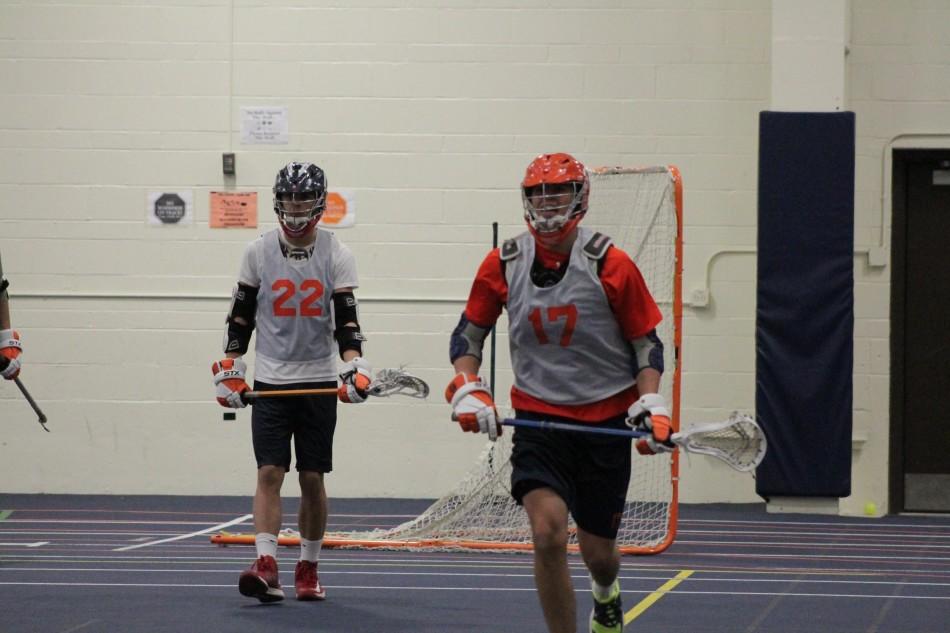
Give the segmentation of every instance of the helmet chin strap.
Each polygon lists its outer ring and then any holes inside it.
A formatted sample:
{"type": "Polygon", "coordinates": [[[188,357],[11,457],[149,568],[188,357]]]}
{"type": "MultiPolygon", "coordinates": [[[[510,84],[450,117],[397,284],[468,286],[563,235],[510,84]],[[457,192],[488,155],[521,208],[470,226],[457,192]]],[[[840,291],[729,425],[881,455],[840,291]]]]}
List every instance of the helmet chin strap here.
{"type": "Polygon", "coordinates": [[[305,224],[300,226],[299,228],[295,228],[291,225],[286,223],[282,220],[279,221],[282,231],[288,238],[300,238],[305,236],[315,228],[319,218],[313,218],[305,224]]]}
{"type": "Polygon", "coordinates": [[[582,216],[580,215],[570,219],[560,228],[556,231],[544,233],[539,231],[528,221],[528,229],[539,243],[548,248],[556,247],[564,241],[578,225],[582,216]]]}

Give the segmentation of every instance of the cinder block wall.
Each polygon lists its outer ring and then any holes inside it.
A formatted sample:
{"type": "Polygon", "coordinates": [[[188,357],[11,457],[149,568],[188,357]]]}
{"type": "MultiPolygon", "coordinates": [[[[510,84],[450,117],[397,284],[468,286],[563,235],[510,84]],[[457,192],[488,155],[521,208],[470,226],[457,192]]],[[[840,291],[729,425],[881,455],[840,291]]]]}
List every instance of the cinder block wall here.
{"type": "MultiPolygon", "coordinates": [[[[434,386],[428,404],[396,399],[341,409],[331,495],[435,497],[467,471],[483,444],[451,425],[440,391],[450,376],[446,346],[477,265],[490,246],[492,221],[500,222],[502,238],[523,229],[517,184],[527,162],[540,151],[571,151],[588,164],[678,164],[686,182],[686,300],[710,300],[685,312],[684,421],[712,420],[754,404],[754,270],[757,113],[768,107],[771,10],[766,0],[559,3],[504,0],[452,2],[274,2],[207,0],[200,3],[154,2],[109,6],[72,2],[4,3],[0,12],[0,249],[12,288],[14,321],[26,345],[24,380],[48,412],[52,434],[39,433],[31,413],[11,385],[0,386],[0,472],[7,492],[65,492],[249,494],[254,482],[248,411],[225,423],[211,393],[209,364],[219,356],[223,320],[244,243],[274,226],[269,188],[277,167],[291,159],[309,159],[325,167],[332,187],[346,187],[356,195],[358,226],[337,233],[357,254],[368,358],[378,367],[408,365],[434,386]],[[258,191],[260,229],[208,229],[208,192],[215,190],[258,191]],[[290,137],[287,145],[243,145],[240,136],[240,107],[281,104],[289,110],[290,137]],[[154,228],[144,223],[148,191],[191,191],[195,202],[193,226],[154,228]],[[237,154],[237,176],[228,180],[221,174],[221,153],[237,154]]],[[[946,10],[939,2],[897,10],[888,3],[855,1],[850,90],[859,125],[858,250],[879,236],[880,147],[898,132],[948,120],[944,61],[946,10]]],[[[858,256],[856,420],[869,437],[856,464],[856,488],[873,497],[886,489],[885,475],[865,457],[887,454],[887,270],[866,270],[858,256]]],[[[751,480],[695,457],[684,464],[683,499],[689,501],[755,501],[751,480]]],[[[499,358],[500,401],[510,383],[507,354],[499,358]]]]}

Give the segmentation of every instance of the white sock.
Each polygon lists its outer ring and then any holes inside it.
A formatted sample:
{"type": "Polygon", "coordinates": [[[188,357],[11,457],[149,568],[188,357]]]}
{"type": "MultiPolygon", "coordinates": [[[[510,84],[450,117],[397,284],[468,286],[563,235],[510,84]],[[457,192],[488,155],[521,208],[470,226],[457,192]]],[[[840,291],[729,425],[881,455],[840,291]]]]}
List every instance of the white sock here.
{"type": "Polygon", "coordinates": [[[276,558],[278,545],[278,540],[276,535],[267,533],[257,533],[255,536],[255,543],[258,557],[267,555],[276,558]]]}
{"type": "Polygon", "coordinates": [[[593,596],[600,602],[604,602],[612,598],[619,593],[619,580],[616,579],[610,586],[603,586],[599,584],[592,578],[591,580],[593,596]]]}
{"type": "Polygon", "coordinates": [[[305,561],[315,562],[319,561],[320,553],[323,541],[323,539],[315,540],[309,540],[301,537],[300,542],[300,560],[305,561]]]}

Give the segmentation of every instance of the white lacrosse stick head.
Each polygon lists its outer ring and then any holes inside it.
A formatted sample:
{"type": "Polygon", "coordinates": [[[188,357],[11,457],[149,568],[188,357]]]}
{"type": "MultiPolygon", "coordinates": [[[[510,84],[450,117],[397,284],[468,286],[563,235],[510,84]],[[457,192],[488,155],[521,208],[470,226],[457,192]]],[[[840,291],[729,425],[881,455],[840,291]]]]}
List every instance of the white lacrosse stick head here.
{"type": "Polygon", "coordinates": [[[760,464],[767,451],[767,442],[765,434],[751,416],[734,411],[726,421],[699,425],[673,435],[672,441],[688,452],[705,454],[718,458],[734,469],[741,472],[751,472],[760,464]]]}
{"type": "Polygon", "coordinates": [[[425,399],[428,395],[430,390],[428,384],[422,379],[400,369],[382,369],[378,371],[368,391],[372,395],[378,397],[386,397],[394,395],[402,395],[421,399],[425,399]]]}

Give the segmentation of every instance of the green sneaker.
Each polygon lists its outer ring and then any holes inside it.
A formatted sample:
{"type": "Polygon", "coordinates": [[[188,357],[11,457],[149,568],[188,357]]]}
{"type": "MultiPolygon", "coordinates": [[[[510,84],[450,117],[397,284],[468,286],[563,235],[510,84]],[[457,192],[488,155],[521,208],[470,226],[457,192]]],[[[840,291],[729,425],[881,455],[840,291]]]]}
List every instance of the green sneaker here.
{"type": "Polygon", "coordinates": [[[602,602],[594,595],[594,606],[590,615],[590,633],[621,633],[623,629],[623,619],[624,615],[621,600],[619,582],[614,581],[611,596],[602,602]]]}

